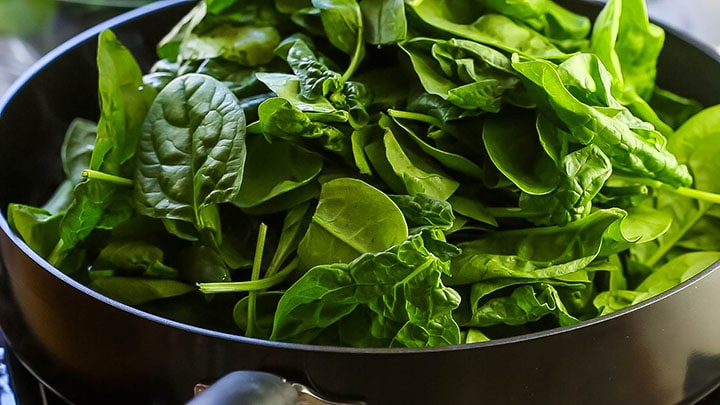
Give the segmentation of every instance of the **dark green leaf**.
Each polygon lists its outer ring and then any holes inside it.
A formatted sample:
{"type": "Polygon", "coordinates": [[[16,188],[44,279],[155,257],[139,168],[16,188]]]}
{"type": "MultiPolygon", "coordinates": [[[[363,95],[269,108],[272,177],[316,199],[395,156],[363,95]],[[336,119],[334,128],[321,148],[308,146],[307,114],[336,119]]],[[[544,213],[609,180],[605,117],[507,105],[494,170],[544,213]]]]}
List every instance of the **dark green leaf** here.
{"type": "Polygon", "coordinates": [[[220,203],[233,201],[239,192],[246,155],[244,114],[233,94],[222,84],[206,75],[189,74],[176,79],[163,89],[151,106],[144,126],[139,148],[135,178],[138,209],[143,214],[158,218],[174,219],[192,223],[199,229],[207,228],[203,212],[220,203]]]}

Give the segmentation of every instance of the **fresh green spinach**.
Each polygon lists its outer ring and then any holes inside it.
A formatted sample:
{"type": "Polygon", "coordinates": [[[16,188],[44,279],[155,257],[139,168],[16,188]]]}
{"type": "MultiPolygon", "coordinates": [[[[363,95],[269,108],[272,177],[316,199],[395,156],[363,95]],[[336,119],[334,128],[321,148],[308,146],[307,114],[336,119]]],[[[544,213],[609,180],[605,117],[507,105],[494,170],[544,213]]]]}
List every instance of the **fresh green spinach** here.
{"type": "Polygon", "coordinates": [[[478,342],[573,324],[633,305],[681,284],[720,259],[720,188],[717,139],[720,111],[658,87],[654,82],[665,32],[650,23],[642,0],[609,0],[594,22],[549,0],[516,1],[506,0],[202,0],[157,44],[158,61],[144,75],[131,52],[108,30],[98,36],[99,110],[97,122],[79,119],[70,124],[60,153],[65,179],[42,208],[13,203],[7,209],[10,226],[29,246],[55,266],[107,297],[180,321],[257,338],[324,345],[364,347],[423,347],[478,342]]]}

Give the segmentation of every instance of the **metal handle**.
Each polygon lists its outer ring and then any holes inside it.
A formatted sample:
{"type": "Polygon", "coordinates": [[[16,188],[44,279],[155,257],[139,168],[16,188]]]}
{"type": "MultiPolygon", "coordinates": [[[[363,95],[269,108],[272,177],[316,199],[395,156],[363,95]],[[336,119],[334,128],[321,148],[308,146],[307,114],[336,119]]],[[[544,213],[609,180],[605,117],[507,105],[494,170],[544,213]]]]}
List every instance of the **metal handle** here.
{"type": "Polygon", "coordinates": [[[287,381],[283,378],[273,374],[257,371],[237,371],[226,375],[197,394],[187,405],[324,405],[365,405],[361,402],[332,402],[321,398],[304,385],[287,381]]]}

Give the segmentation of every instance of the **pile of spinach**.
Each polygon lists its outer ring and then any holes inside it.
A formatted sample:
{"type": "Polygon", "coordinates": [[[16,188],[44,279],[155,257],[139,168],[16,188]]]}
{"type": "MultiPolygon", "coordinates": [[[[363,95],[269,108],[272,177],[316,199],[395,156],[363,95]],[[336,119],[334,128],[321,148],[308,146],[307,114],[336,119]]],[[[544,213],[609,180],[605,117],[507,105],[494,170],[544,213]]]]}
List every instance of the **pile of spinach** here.
{"type": "Polygon", "coordinates": [[[146,74],[110,30],[99,35],[98,54],[100,115],[97,123],[78,119],[69,127],[61,153],[67,179],[43,208],[12,203],[8,211],[9,223],[25,242],[58,268],[112,298],[181,321],[260,338],[305,343],[367,347],[422,347],[482,341],[572,324],[633,305],[679,284],[720,258],[720,184],[716,178],[720,112],[655,86],[656,64],[665,32],[649,22],[643,0],[609,0],[594,22],[549,0],[207,0],[199,2],[158,45],[159,61],[146,74]]]}

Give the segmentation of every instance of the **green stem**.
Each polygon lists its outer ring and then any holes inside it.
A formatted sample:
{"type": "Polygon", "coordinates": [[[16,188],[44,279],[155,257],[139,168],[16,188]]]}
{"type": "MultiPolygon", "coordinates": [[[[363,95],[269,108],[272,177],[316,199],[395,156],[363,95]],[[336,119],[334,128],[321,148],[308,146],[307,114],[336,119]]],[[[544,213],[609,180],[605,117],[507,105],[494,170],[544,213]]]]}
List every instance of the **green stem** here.
{"type": "Polygon", "coordinates": [[[299,262],[295,257],[287,266],[277,273],[269,277],[256,280],[236,282],[197,283],[199,291],[205,294],[231,293],[257,291],[266,290],[284,281],[290,274],[296,270],[299,262]]]}
{"type": "Polygon", "coordinates": [[[341,77],[341,82],[343,83],[347,82],[354,73],[359,66],[362,59],[364,53],[363,50],[365,41],[364,40],[364,32],[362,24],[362,16],[358,6],[357,11],[357,20],[359,24],[357,32],[356,45],[352,58],[349,65],[347,69],[341,77]]]}
{"type": "Polygon", "coordinates": [[[440,128],[443,128],[444,123],[440,120],[430,115],[412,112],[392,109],[388,109],[387,112],[391,117],[395,118],[406,119],[423,122],[440,128]]]}
{"type": "Polygon", "coordinates": [[[117,185],[126,186],[132,186],[134,182],[130,179],[114,175],[99,171],[88,169],[86,169],[81,172],[82,177],[94,180],[97,180],[112,183],[117,185]]]}
{"type": "Polygon", "coordinates": [[[614,178],[626,181],[644,185],[654,188],[690,198],[715,204],[720,204],[720,194],[699,190],[687,187],[674,187],[659,181],[652,179],[621,176],[613,176],[614,178]]]}
{"type": "Polygon", "coordinates": [[[711,203],[716,204],[720,204],[720,194],[708,192],[686,187],[680,187],[676,188],[663,184],[662,184],[661,188],[674,193],[680,195],[694,199],[711,203]]]}
{"type": "MultiPolygon", "coordinates": [[[[257,281],[260,277],[260,273],[267,232],[267,224],[261,223],[259,228],[251,275],[251,281],[257,281]]],[[[255,307],[256,308],[257,295],[256,291],[250,291],[248,294],[248,306],[247,323],[246,336],[251,337],[254,335],[256,319],[255,307]]]]}
{"type": "Polygon", "coordinates": [[[392,109],[388,109],[387,112],[392,118],[412,120],[425,123],[436,127],[446,132],[451,135],[456,136],[454,130],[441,120],[435,117],[430,115],[406,111],[392,109]]]}

